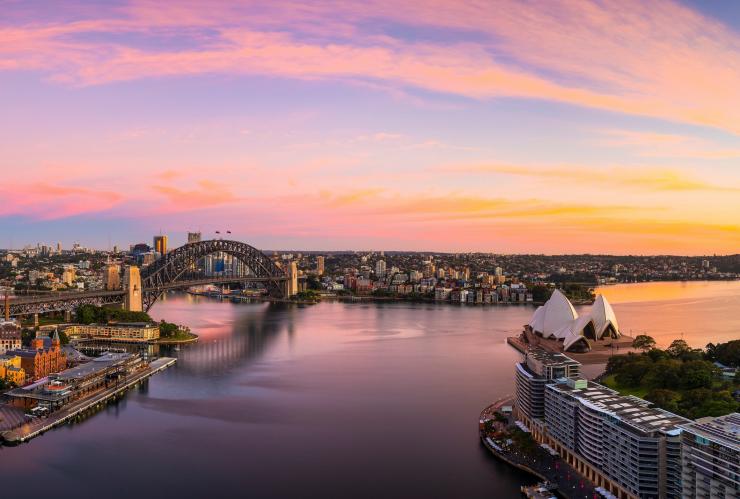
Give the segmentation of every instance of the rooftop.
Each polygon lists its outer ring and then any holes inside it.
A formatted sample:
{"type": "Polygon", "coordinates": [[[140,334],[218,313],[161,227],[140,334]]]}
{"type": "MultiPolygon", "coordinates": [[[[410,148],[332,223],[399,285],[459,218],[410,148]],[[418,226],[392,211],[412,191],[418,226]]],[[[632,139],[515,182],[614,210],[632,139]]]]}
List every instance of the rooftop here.
{"type": "Polygon", "coordinates": [[[555,352],[539,347],[531,347],[527,352],[527,356],[547,366],[569,364],[574,365],[580,363],[561,353],[555,352]]]}
{"type": "Polygon", "coordinates": [[[60,372],[55,378],[61,381],[71,381],[85,378],[131,357],[131,354],[125,353],[107,353],[99,357],[94,358],[88,362],[60,372]]]}
{"type": "Polygon", "coordinates": [[[733,413],[728,415],[711,418],[703,418],[694,422],[682,425],[683,429],[694,434],[731,448],[740,452],[740,413],[733,413]]]}
{"type": "Polygon", "coordinates": [[[652,403],[634,396],[624,396],[611,389],[587,380],[585,388],[578,388],[570,385],[564,381],[547,387],[573,396],[589,407],[604,413],[642,432],[651,433],[658,431],[665,433],[680,433],[679,425],[684,425],[692,422],[690,420],[656,407],[651,407],[652,403]]]}

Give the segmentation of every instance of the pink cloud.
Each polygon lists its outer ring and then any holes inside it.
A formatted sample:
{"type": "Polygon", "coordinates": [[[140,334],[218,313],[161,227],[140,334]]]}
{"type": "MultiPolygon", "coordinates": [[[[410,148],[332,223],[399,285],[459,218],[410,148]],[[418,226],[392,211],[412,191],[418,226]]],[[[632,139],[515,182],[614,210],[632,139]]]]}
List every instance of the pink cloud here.
{"type": "Polygon", "coordinates": [[[675,2],[578,2],[566,0],[549,3],[547,9],[538,4],[508,1],[490,3],[451,1],[417,2],[310,3],[289,2],[232,4],[228,2],[167,4],[138,1],[116,13],[118,17],[63,24],[3,28],[0,32],[0,69],[41,69],[60,81],[88,85],[143,78],[212,73],[263,75],[307,79],[335,79],[368,83],[377,82],[478,98],[517,97],[551,100],[584,106],[718,127],[740,134],[740,60],[740,40],[730,29],[675,2]],[[361,22],[379,17],[407,24],[460,29],[480,33],[479,41],[417,43],[365,31],[361,22]],[[173,51],[137,48],[122,41],[93,43],[74,36],[91,32],[116,33],[143,32],[155,35],[175,31],[200,40],[200,47],[173,51]],[[207,26],[217,34],[203,37],[198,30],[207,26]],[[317,25],[316,20],[337,19],[329,26],[317,25]],[[501,52],[516,65],[494,56],[501,52]]]}
{"type": "Polygon", "coordinates": [[[107,211],[121,202],[123,197],[116,192],[55,184],[44,182],[36,182],[29,184],[15,184],[11,187],[7,186],[0,187],[0,193],[4,201],[0,208],[0,216],[21,215],[43,220],[61,219],[72,216],[107,211]]]}

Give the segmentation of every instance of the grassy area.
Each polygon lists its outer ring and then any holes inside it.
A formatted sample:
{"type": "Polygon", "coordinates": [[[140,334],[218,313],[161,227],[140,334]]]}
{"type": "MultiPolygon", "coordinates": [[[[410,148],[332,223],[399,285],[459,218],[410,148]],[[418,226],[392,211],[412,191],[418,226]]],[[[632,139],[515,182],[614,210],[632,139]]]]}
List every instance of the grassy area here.
{"type": "Polygon", "coordinates": [[[630,387],[621,385],[617,383],[615,377],[616,375],[612,374],[602,379],[601,383],[604,385],[617,391],[623,395],[633,395],[640,398],[645,398],[645,397],[649,390],[648,387],[630,387]]]}
{"type": "Polygon", "coordinates": [[[160,337],[157,341],[157,343],[165,344],[170,343],[182,343],[191,342],[197,340],[198,335],[194,334],[187,330],[179,330],[174,334],[160,337]]]}

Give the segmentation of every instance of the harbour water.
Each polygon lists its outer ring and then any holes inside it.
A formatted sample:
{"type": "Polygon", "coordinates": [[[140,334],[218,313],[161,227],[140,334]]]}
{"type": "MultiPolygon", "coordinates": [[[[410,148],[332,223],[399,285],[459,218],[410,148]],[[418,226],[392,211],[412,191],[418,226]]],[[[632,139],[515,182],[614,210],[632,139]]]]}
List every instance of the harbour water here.
{"type": "MultiPolygon", "coordinates": [[[[91,418],[53,430],[27,444],[0,449],[0,477],[8,498],[20,493],[34,497],[52,493],[58,497],[326,497],[517,497],[521,483],[533,483],[527,476],[495,460],[478,441],[477,420],[480,410],[492,401],[513,391],[513,364],[520,355],[505,343],[505,337],[518,332],[534,310],[529,306],[470,307],[446,305],[390,303],[324,303],[313,306],[234,303],[179,294],[170,296],[152,309],[152,316],[188,325],[202,337],[198,343],[165,353],[178,357],[177,364],[91,418]]],[[[616,286],[605,288],[624,330],[652,334],[663,347],[682,334],[694,346],[737,338],[740,327],[740,283],[658,283],[627,288],[616,286]]]]}

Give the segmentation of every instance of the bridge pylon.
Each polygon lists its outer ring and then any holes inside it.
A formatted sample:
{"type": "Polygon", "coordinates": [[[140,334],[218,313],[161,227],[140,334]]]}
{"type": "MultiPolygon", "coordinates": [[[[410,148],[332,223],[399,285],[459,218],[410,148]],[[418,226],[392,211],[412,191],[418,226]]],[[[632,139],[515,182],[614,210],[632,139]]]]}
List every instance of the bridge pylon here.
{"type": "Polygon", "coordinates": [[[124,288],[126,292],[124,298],[124,308],[129,311],[139,312],[143,311],[142,284],[140,272],[138,266],[127,266],[124,275],[124,288]]]}

